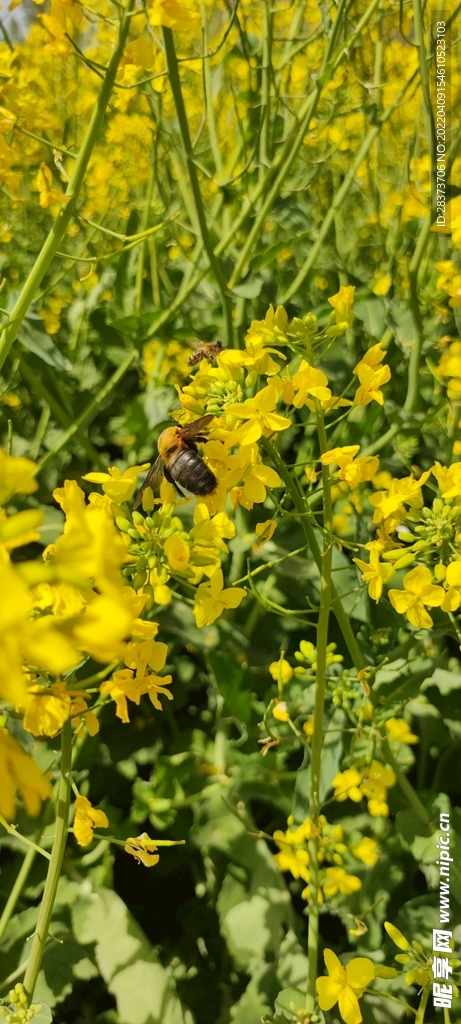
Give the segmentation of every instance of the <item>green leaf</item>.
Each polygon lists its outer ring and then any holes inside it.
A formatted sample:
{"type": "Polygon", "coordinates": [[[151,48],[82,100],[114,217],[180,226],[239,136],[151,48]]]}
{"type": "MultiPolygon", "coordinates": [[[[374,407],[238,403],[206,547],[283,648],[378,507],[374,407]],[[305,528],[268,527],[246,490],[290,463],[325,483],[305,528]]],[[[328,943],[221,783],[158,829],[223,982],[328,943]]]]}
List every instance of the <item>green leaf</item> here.
{"type": "Polygon", "coordinates": [[[160,964],[137,961],[116,974],[108,985],[109,990],[116,998],[118,1011],[123,1024],[184,1024],[184,1015],[178,998],[169,987],[169,979],[166,971],[160,964]]]}
{"type": "Polygon", "coordinates": [[[378,340],[382,337],[386,328],[386,324],[384,316],[384,305],[381,299],[377,297],[371,297],[354,302],[354,312],[360,321],[361,320],[366,331],[369,335],[378,340]]]}
{"type": "Polygon", "coordinates": [[[256,298],[259,296],[262,289],[263,283],[262,279],[255,278],[250,276],[242,283],[236,286],[232,289],[235,294],[240,297],[249,299],[256,298]]]}
{"type": "Polygon", "coordinates": [[[225,698],[224,715],[231,714],[241,721],[248,725],[252,715],[252,692],[248,689],[249,681],[249,675],[238,664],[234,657],[215,651],[209,655],[208,660],[214,675],[220,693],[225,698]]]}
{"type": "Polygon", "coordinates": [[[275,1009],[277,1013],[283,1014],[288,1021],[292,1021],[294,1015],[305,1008],[306,995],[297,988],[289,987],[282,990],[277,997],[275,1004],[275,1009]]]}

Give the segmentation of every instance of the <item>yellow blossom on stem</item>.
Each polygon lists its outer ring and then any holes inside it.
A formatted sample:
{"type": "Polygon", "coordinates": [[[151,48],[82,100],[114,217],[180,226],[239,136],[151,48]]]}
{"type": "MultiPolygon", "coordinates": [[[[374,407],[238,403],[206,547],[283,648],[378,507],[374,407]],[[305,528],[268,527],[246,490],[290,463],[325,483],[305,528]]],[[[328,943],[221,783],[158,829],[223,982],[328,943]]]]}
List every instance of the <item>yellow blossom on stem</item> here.
{"type": "Polygon", "coordinates": [[[134,466],[127,469],[121,474],[117,467],[110,467],[107,473],[101,472],[94,472],[84,475],[83,479],[93,483],[100,483],[105,494],[117,503],[128,501],[133,495],[137,486],[137,476],[149,469],[149,462],[140,466],[134,466]]]}
{"type": "Polygon", "coordinates": [[[370,837],[363,837],[357,845],[350,850],[356,858],[360,860],[368,866],[373,867],[377,862],[379,858],[378,851],[378,843],[370,837]]]}
{"type": "Polygon", "coordinates": [[[269,668],[269,672],[273,679],[282,686],[286,685],[291,679],[293,675],[293,669],[289,663],[289,662],[282,658],[270,664],[269,668]]]}
{"type": "Polygon", "coordinates": [[[361,775],[356,769],[351,768],[337,774],[331,783],[334,790],[334,799],[341,802],[349,798],[355,802],[360,802],[362,798],[362,793],[359,787],[361,782],[361,775]]]}
{"type": "Polygon", "coordinates": [[[367,350],[360,361],[358,362],[353,371],[354,375],[358,375],[358,370],[360,366],[365,365],[375,369],[383,360],[386,354],[380,343],[378,343],[367,350]]]}
{"type": "Polygon", "coordinates": [[[255,397],[238,404],[231,403],[225,410],[228,415],[248,422],[239,429],[240,444],[247,445],[256,442],[263,435],[268,436],[272,433],[283,431],[291,426],[291,422],[288,418],[274,412],[278,398],[277,389],[270,384],[259,392],[255,397]]]}
{"type": "Polygon", "coordinates": [[[389,739],[393,740],[398,743],[415,744],[419,742],[419,737],[412,733],[410,726],[404,719],[398,719],[394,717],[386,721],[385,726],[389,739]]]}
{"type": "Polygon", "coordinates": [[[370,562],[367,563],[360,559],[354,557],[353,561],[358,567],[362,574],[362,580],[368,584],[368,592],[371,598],[377,602],[379,601],[382,594],[383,584],[389,582],[395,574],[395,570],[392,564],[388,563],[381,563],[379,557],[379,551],[375,549],[370,551],[370,562]]]}
{"type": "Polygon", "coordinates": [[[334,308],[334,322],[337,324],[344,324],[349,327],[353,319],[352,307],[355,290],[355,286],[341,286],[340,290],[333,296],[328,299],[329,304],[334,308]]]}
{"type": "Polygon", "coordinates": [[[149,22],[153,27],[162,26],[170,28],[182,32],[194,29],[200,17],[198,12],[189,0],[155,0],[150,0],[147,6],[149,22]]]}
{"type": "Polygon", "coordinates": [[[418,566],[406,574],[403,580],[404,591],[393,589],[389,591],[389,598],[396,611],[400,614],[406,614],[410,623],[418,628],[431,628],[434,623],[425,606],[434,607],[441,606],[445,596],[444,591],[441,587],[432,584],[432,575],[430,569],[426,566],[418,566]]]}
{"type": "Polygon", "coordinates": [[[0,447],[0,506],[4,506],[15,493],[30,494],[37,490],[38,484],[35,478],[36,464],[27,458],[10,456],[0,447]]]}
{"type": "Polygon", "coordinates": [[[336,866],[334,867],[327,867],[325,873],[325,879],[323,883],[323,891],[326,899],[330,899],[339,892],[343,895],[349,895],[360,890],[362,886],[362,882],[357,876],[347,873],[343,867],[336,866]]]}
{"type": "Polygon", "coordinates": [[[368,809],[370,814],[375,817],[382,816],[387,817],[389,812],[387,804],[387,790],[396,784],[397,777],[392,768],[384,765],[380,762],[373,760],[371,765],[363,773],[363,777],[361,783],[361,789],[363,794],[368,800],[368,809]]]}
{"type": "Polygon", "coordinates": [[[280,830],[276,830],[273,835],[273,840],[279,848],[280,852],[274,855],[274,859],[281,872],[289,871],[295,879],[301,878],[308,882],[310,881],[310,874],[308,869],[309,859],[308,851],[299,845],[304,841],[304,836],[298,835],[298,830],[294,831],[287,830],[286,834],[280,830]]]}
{"type": "Polygon", "coordinates": [[[75,813],[73,830],[78,845],[85,847],[91,843],[93,839],[93,833],[95,828],[106,828],[110,825],[107,816],[103,811],[95,809],[87,798],[83,796],[78,796],[74,805],[75,813]]]}
{"type": "Polygon", "coordinates": [[[327,387],[328,379],[325,373],[321,370],[310,365],[306,360],[302,360],[299,370],[295,373],[292,379],[292,384],[296,392],[297,392],[292,402],[296,409],[308,404],[308,398],[317,399],[321,402],[328,402],[331,397],[331,390],[327,387]]]}
{"type": "Polygon", "coordinates": [[[209,583],[200,585],[197,591],[193,610],[197,626],[200,628],[206,625],[210,625],[222,614],[225,609],[233,609],[238,607],[246,594],[245,589],[234,587],[224,589],[223,571],[218,567],[210,577],[209,583]]]}
{"type": "Polygon", "coordinates": [[[23,705],[24,711],[23,725],[26,730],[37,736],[46,736],[53,737],[60,731],[64,723],[69,717],[71,709],[71,695],[67,693],[65,683],[59,682],[54,684],[50,688],[37,684],[28,687],[26,697],[23,705]]]}
{"type": "Polygon", "coordinates": [[[273,520],[268,520],[263,523],[256,524],[255,529],[257,540],[252,546],[252,552],[257,553],[262,546],[270,541],[277,527],[277,522],[273,520]]]}
{"type": "Polygon", "coordinates": [[[274,706],[272,710],[273,717],[277,720],[284,722],[288,722],[290,717],[287,709],[287,705],[285,701],[278,701],[274,706]]]}
{"type": "Polygon", "coordinates": [[[183,572],[187,570],[190,558],[190,547],[182,537],[178,534],[174,534],[166,539],[164,546],[164,550],[168,560],[169,565],[174,572],[183,572]]]}
{"type": "Polygon", "coordinates": [[[67,203],[71,200],[71,195],[66,195],[60,190],[53,187],[53,173],[46,163],[42,162],[37,173],[36,187],[39,194],[39,206],[45,209],[55,203],[67,203]]]}
{"type": "Polygon", "coordinates": [[[42,524],[44,517],[43,512],[39,509],[32,509],[19,512],[8,517],[4,509],[0,509],[0,549],[7,558],[7,553],[16,548],[33,542],[40,539],[40,535],[36,528],[42,524]]]}
{"type": "Polygon", "coordinates": [[[367,364],[363,362],[356,367],[356,373],[360,382],[360,386],[357,390],[354,397],[354,405],[365,406],[374,400],[383,406],[384,398],[380,388],[390,380],[391,374],[389,366],[387,365],[374,369],[367,364]]]}
{"type": "Polygon", "coordinates": [[[16,796],[18,791],[23,801],[27,812],[31,817],[37,816],[40,810],[42,802],[51,795],[51,785],[49,780],[43,773],[33,759],[28,755],[14,738],[4,729],[0,727],[0,812],[7,820],[12,821],[16,813],[16,796]]]}
{"type": "Polygon", "coordinates": [[[146,832],[135,838],[126,839],[125,852],[131,855],[140,863],[147,867],[155,866],[158,862],[160,858],[157,852],[158,847],[154,840],[151,839],[146,832]]]}
{"type": "Polygon", "coordinates": [[[318,978],[316,983],[318,994],[319,1008],[324,1011],[330,1010],[338,1001],[340,1014],[345,1024],[360,1024],[362,1017],[358,1001],[375,976],[375,966],[369,958],[359,957],[352,960],[344,968],[335,953],[329,949],[325,949],[324,958],[328,973],[328,978],[318,978]]]}
{"type": "Polygon", "coordinates": [[[452,612],[458,610],[461,604],[461,560],[456,560],[448,565],[445,575],[444,582],[447,590],[441,605],[442,610],[446,612],[452,612]]]}

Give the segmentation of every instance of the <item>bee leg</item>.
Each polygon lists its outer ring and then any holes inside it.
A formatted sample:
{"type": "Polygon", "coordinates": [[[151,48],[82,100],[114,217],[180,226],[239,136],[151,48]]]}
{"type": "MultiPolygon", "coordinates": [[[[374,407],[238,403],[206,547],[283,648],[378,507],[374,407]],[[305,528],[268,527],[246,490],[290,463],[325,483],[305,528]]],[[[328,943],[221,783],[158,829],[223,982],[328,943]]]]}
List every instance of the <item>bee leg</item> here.
{"type": "Polygon", "coordinates": [[[164,470],[164,476],[168,483],[172,484],[179,496],[183,498],[185,495],[176,482],[169,471],[165,465],[164,470]]]}

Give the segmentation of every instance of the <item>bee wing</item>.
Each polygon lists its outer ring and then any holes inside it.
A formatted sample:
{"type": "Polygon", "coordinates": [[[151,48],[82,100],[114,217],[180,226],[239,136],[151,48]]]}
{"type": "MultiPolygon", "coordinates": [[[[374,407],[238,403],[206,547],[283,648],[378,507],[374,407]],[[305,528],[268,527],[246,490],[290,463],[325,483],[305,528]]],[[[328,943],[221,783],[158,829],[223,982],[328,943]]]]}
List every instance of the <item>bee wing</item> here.
{"type": "Polygon", "coordinates": [[[187,440],[192,440],[199,435],[203,428],[207,427],[211,423],[214,418],[214,413],[200,418],[180,428],[182,437],[187,440]]]}
{"type": "Polygon", "coordinates": [[[134,502],[133,509],[138,508],[141,503],[144,492],[149,487],[154,491],[158,486],[163,475],[163,461],[159,455],[156,460],[151,466],[134,502]]]}

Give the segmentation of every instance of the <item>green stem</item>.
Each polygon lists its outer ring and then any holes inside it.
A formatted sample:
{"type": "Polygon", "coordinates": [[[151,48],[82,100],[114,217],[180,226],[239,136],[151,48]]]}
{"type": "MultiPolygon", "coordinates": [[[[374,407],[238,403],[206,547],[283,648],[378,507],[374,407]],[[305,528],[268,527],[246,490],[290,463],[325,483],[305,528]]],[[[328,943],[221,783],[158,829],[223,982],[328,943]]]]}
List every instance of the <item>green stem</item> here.
{"type": "Polygon", "coordinates": [[[38,845],[19,832],[16,826],[7,822],[1,814],[0,817],[0,823],[6,830],[9,834],[14,836],[18,840],[42,855],[50,861],[50,854],[38,845]]]}
{"type": "Polygon", "coordinates": [[[70,720],[63,727],[61,735],[61,760],[57,812],[55,827],[55,836],[51,854],[51,858],[46,880],[35,933],[33,937],[30,955],[24,979],[24,986],[28,999],[29,1005],[32,1000],[42,960],[47,939],[59,880],[61,872],[67,836],[71,785],[70,780],[72,748],[72,737],[70,720]]]}
{"type": "MultiPolygon", "coordinates": [[[[10,893],[0,918],[0,939],[2,939],[9,922],[14,912],[17,903],[27,879],[31,868],[36,856],[36,851],[34,847],[29,847],[23,859],[22,864],[10,893]]],[[[41,837],[39,832],[37,838],[41,837]]]]}
{"type": "MultiPolygon", "coordinates": [[[[333,545],[331,536],[332,530],[332,511],[330,473],[329,466],[322,466],[322,478],[324,493],[324,538],[322,559],[320,611],[318,620],[316,645],[317,651],[317,660],[314,713],[314,730],[312,738],[311,769],[310,816],[314,826],[314,835],[308,842],[310,879],[309,888],[308,972],[306,1007],[307,1013],[313,1013],[315,1006],[319,932],[319,902],[318,898],[319,872],[318,856],[319,842],[315,831],[320,809],[320,781],[321,761],[324,738],[324,728],[323,723],[326,685],[328,633],[331,604],[332,584],[331,580],[333,545]]],[[[317,400],[317,428],[321,455],[327,451],[328,447],[323,413],[317,400]]]]}
{"type": "Polygon", "coordinates": [[[110,98],[130,27],[129,13],[133,7],[135,0],[128,0],[121,18],[116,43],[77,160],[65,194],[71,197],[68,203],[62,205],[59,213],[10,314],[11,322],[0,335],[0,370],[20,330],[20,325],[57,251],[76,209],[77,202],[92,152],[99,136],[106,109],[110,98]]]}
{"type": "MultiPolygon", "coordinates": [[[[322,556],[313,527],[306,514],[308,507],[284,463],[271,443],[266,438],[262,438],[261,443],[286,485],[296,509],[300,516],[300,522],[308,544],[320,573],[322,573],[322,556]]],[[[341,600],[332,583],[331,588],[331,608],[336,618],[354,666],[359,670],[364,667],[364,660],[351,626],[350,619],[342,607],[341,600]]]]}
{"type": "Polygon", "coordinates": [[[415,1019],[415,1024],[424,1024],[425,1012],[430,992],[430,988],[426,987],[423,991],[421,997],[419,1005],[417,1011],[415,1019]]]}
{"type": "MultiPolygon", "coordinates": [[[[140,316],[142,311],[143,293],[143,283],[145,259],[146,238],[143,238],[140,245],[136,270],[135,299],[135,311],[136,315],[140,316]]],[[[141,234],[147,231],[153,188],[155,177],[155,166],[153,165],[151,171],[141,223],[141,234]]]]}
{"type": "Polygon", "coordinates": [[[411,785],[401,767],[396,760],[391,750],[387,738],[381,742],[382,750],[387,762],[390,764],[397,776],[400,787],[405,794],[410,805],[422,822],[434,831],[429,814],[411,785]]]}
{"type": "Polygon", "coordinates": [[[177,58],[172,30],[166,27],[162,28],[170,84],[173,95],[181,138],[203,244],[221,296],[228,346],[232,347],[233,339],[232,305],[224,273],[219,259],[214,250],[210,237],[196,167],[186,111],[182,92],[177,58]]]}
{"type": "Polygon", "coordinates": [[[209,135],[216,171],[221,175],[223,168],[221,154],[219,148],[215,116],[213,102],[211,72],[210,61],[206,59],[208,48],[207,17],[207,10],[204,0],[201,0],[202,36],[202,47],[203,57],[202,66],[204,89],[205,106],[207,118],[209,135]]]}
{"type": "Polygon", "coordinates": [[[272,9],[272,0],[265,0],[265,5],[263,39],[261,80],[261,121],[259,154],[260,164],[260,176],[263,172],[263,168],[269,164],[270,156],[269,134],[270,120],[270,105],[271,71],[273,22],[272,9]]]}

